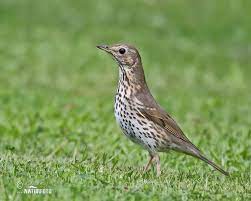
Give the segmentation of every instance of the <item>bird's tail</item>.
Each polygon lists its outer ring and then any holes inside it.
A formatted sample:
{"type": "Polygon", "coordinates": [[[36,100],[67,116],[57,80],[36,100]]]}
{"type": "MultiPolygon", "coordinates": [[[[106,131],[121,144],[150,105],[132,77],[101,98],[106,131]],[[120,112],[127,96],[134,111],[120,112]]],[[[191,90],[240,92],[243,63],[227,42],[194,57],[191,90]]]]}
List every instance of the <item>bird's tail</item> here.
{"type": "Polygon", "coordinates": [[[195,157],[205,162],[226,176],[229,176],[229,173],[210,160],[206,158],[206,157],[202,155],[201,151],[194,145],[191,143],[190,142],[185,152],[187,154],[195,157]]]}
{"type": "Polygon", "coordinates": [[[208,164],[220,172],[226,176],[229,176],[229,173],[221,168],[213,162],[205,157],[201,154],[199,152],[199,154],[194,157],[196,157],[200,159],[208,164]]]}

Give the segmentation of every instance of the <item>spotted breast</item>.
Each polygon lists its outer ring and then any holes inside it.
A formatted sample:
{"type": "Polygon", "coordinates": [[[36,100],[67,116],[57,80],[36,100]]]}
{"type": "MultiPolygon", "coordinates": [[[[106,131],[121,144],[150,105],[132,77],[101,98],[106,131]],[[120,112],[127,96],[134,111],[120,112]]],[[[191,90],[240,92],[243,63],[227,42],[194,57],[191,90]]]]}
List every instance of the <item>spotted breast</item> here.
{"type": "Polygon", "coordinates": [[[165,145],[165,142],[160,140],[161,136],[157,136],[153,133],[156,133],[156,126],[151,122],[146,120],[142,114],[140,114],[139,109],[141,107],[137,100],[132,101],[133,97],[134,89],[133,87],[129,86],[129,82],[126,81],[126,75],[121,72],[120,75],[120,79],[119,79],[117,92],[115,98],[114,111],[116,120],[123,132],[129,139],[135,143],[139,144],[152,153],[158,151],[162,144],[165,145]]]}

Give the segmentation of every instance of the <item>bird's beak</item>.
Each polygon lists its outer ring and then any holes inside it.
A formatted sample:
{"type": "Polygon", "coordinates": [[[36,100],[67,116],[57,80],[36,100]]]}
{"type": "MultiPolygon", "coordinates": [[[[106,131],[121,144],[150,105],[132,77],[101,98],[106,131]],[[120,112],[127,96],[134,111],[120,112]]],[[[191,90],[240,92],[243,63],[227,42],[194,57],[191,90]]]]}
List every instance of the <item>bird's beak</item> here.
{"type": "Polygon", "coordinates": [[[105,51],[110,53],[110,50],[108,45],[97,45],[99,46],[95,46],[98,48],[105,51]]]}

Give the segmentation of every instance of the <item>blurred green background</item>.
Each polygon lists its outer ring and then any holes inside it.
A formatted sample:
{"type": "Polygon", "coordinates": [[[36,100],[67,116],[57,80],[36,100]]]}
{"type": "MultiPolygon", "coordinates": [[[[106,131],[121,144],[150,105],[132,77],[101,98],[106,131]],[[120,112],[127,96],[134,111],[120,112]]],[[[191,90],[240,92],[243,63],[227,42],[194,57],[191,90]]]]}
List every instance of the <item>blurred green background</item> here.
{"type": "Polygon", "coordinates": [[[213,199],[246,200],[251,197],[250,163],[251,159],[251,78],[251,2],[243,0],[204,1],[200,0],[165,0],[124,1],[108,0],[53,0],[36,1],[28,0],[0,0],[0,177],[0,200],[83,200],[142,200],[146,199],[161,200],[213,199]],[[147,80],[153,94],[160,103],[179,123],[186,134],[204,153],[231,173],[231,178],[225,178],[197,160],[177,153],[160,154],[163,173],[160,178],[156,178],[154,169],[144,176],[140,168],[147,162],[147,153],[124,137],[115,122],[113,115],[113,98],[116,88],[118,76],[118,70],[114,61],[95,47],[99,44],[111,44],[120,42],[132,44],[138,48],[142,57],[147,80]],[[49,195],[24,195],[22,190],[30,185],[52,189],[53,193],[49,195]]]}

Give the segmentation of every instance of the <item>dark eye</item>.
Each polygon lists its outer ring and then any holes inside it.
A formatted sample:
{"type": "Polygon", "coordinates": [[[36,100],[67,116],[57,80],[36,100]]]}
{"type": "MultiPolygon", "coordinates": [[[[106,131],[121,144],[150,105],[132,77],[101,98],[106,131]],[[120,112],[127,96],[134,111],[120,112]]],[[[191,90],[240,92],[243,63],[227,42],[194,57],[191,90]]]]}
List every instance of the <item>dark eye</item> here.
{"type": "Polygon", "coordinates": [[[123,48],[120,48],[119,51],[120,54],[123,54],[127,51],[123,48]]]}

